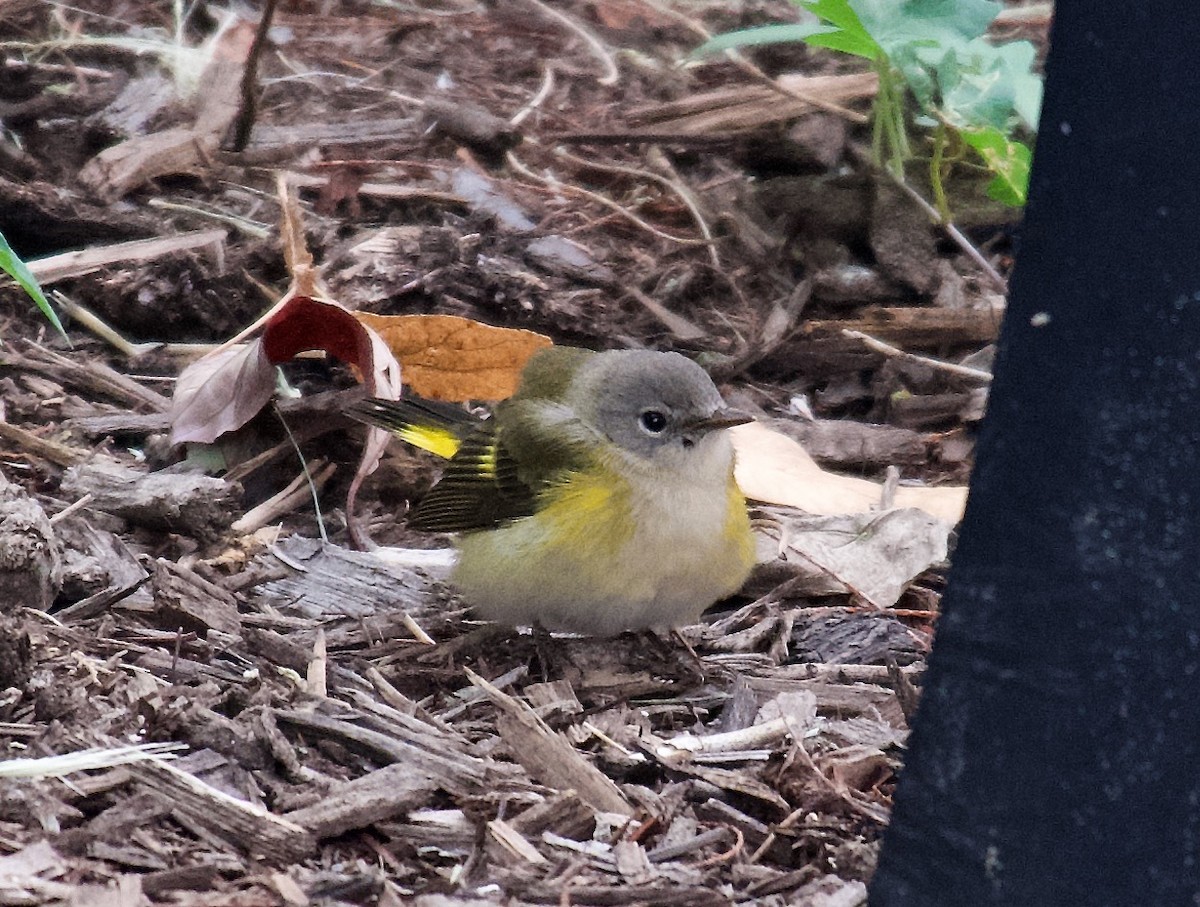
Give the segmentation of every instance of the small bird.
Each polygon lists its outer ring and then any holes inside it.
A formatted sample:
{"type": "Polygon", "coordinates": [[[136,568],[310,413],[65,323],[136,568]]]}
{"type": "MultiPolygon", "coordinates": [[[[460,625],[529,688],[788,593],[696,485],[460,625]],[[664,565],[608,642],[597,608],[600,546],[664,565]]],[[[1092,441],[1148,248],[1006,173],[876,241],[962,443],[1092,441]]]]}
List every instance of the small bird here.
{"type": "Polygon", "coordinates": [[[745,500],[733,477],[734,450],[726,429],[752,420],[727,408],[708,374],[681,354],[646,351],[593,351],[552,346],[535,354],[525,366],[517,392],[484,420],[440,403],[367,399],[349,411],[353,418],[391,430],[406,441],[450,459],[443,476],[413,511],[408,525],[421,530],[458,532],[459,558],[450,579],[480,616],[502,622],[604,636],[635,629],[670,628],[695,622],[709,605],[738,591],[751,571],[755,551],[745,500]]]}

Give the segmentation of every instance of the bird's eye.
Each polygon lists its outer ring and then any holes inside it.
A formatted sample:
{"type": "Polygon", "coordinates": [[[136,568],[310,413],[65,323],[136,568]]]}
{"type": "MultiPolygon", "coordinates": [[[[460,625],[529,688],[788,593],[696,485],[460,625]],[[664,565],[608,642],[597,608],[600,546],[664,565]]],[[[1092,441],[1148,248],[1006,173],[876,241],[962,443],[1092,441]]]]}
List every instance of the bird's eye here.
{"type": "Polygon", "coordinates": [[[665,430],[668,421],[665,414],[656,410],[647,410],[641,414],[639,421],[643,429],[651,434],[660,434],[665,430]]]}

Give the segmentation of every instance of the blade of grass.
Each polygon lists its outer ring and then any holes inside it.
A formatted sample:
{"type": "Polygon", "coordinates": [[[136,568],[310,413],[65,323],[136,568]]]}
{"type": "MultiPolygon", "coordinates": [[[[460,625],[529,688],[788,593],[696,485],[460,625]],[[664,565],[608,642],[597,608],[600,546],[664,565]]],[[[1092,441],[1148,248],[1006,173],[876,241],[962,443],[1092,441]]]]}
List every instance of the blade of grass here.
{"type": "Polygon", "coordinates": [[[0,233],[0,269],[8,273],[29,296],[62,337],[70,343],[61,322],[45,296],[37,280],[22,260],[13,250],[2,233],[0,233]]]}

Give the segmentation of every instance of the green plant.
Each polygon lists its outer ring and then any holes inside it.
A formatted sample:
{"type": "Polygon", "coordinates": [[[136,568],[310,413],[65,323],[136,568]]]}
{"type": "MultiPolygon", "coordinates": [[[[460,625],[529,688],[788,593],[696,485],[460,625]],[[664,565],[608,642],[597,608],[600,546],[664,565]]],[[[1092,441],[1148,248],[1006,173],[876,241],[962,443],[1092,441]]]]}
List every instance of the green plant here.
{"type": "Polygon", "coordinates": [[[936,204],[944,219],[950,219],[943,188],[947,165],[960,158],[971,148],[993,175],[988,196],[1011,205],[1024,205],[1031,154],[1029,147],[1012,137],[1018,128],[1036,131],[1041,98],[1041,81],[1033,71],[1034,47],[1026,40],[995,46],[983,36],[1002,6],[992,0],[791,0],[817,18],[815,22],[768,26],[727,33],[713,38],[695,51],[700,54],[771,43],[798,41],[847,53],[870,61],[880,80],[873,112],[873,152],[876,162],[900,178],[912,155],[905,112],[905,87],[917,103],[913,123],[934,130],[930,172],[936,204]]]}
{"type": "Polygon", "coordinates": [[[3,234],[0,232],[0,268],[14,279],[32,299],[45,316],[63,337],[67,339],[66,334],[56,314],[43,293],[36,279],[20,257],[13,251],[3,234]]]}

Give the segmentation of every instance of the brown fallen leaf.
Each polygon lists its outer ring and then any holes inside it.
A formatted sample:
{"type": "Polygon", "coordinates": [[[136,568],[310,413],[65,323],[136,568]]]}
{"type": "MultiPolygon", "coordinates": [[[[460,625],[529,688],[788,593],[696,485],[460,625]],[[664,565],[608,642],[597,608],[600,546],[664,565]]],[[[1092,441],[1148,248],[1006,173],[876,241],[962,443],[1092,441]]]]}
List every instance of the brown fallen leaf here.
{"type": "Polygon", "coordinates": [[[275,390],[275,369],[263,351],[261,342],[257,339],[249,343],[242,343],[219,350],[186,367],[177,380],[170,413],[171,443],[210,443],[226,432],[235,430],[245,424],[269,401],[275,390]]]}
{"type": "Polygon", "coordinates": [[[515,393],[521,372],[533,352],[553,344],[549,338],[531,331],[496,327],[452,315],[418,315],[386,316],[359,312],[354,316],[378,334],[403,366],[407,385],[418,395],[433,399],[458,402],[471,400],[494,401],[505,399],[515,393]]]}
{"type": "MultiPolygon", "coordinates": [[[[882,484],[823,471],[795,440],[755,422],[730,429],[737,455],[736,478],[744,494],[752,500],[795,507],[810,513],[832,515],[867,511],[878,508],[882,494],[882,484]]],[[[954,525],[961,519],[967,496],[966,486],[920,487],[902,486],[896,490],[893,506],[897,508],[915,507],[954,525]]]]}

